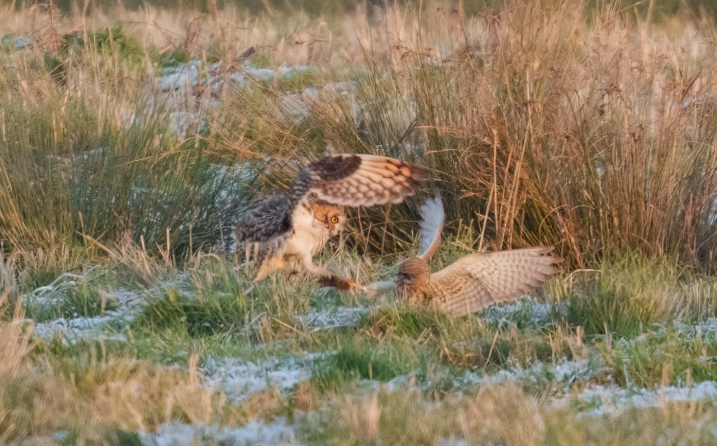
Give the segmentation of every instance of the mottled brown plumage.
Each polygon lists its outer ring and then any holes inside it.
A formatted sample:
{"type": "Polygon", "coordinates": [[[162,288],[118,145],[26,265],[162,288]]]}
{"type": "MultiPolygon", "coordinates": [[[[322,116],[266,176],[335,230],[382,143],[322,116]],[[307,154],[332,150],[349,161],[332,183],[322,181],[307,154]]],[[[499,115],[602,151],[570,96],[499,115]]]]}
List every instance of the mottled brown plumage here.
{"type": "Polygon", "coordinates": [[[554,265],[562,260],[550,255],[553,247],[541,247],[472,254],[463,257],[441,271],[431,274],[428,262],[440,244],[440,230],[443,224],[443,208],[439,197],[429,201],[421,209],[422,219],[421,246],[424,247],[418,257],[404,261],[399,267],[398,274],[394,282],[379,282],[362,287],[370,296],[382,290],[395,289],[398,297],[420,304],[429,305],[457,316],[464,315],[479,311],[493,304],[516,299],[543,283],[560,270],[554,265]]]}
{"type": "Polygon", "coordinates": [[[553,247],[536,247],[531,248],[472,254],[463,257],[451,265],[438,272],[431,274],[429,265],[425,260],[418,258],[408,260],[400,265],[396,285],[398,295],[413,302],[430,305],[458,316],[479,311],[493,304],[516,299],[543,283],[560,270],[554,264],[561,259],[549,255],[553,247]]]}

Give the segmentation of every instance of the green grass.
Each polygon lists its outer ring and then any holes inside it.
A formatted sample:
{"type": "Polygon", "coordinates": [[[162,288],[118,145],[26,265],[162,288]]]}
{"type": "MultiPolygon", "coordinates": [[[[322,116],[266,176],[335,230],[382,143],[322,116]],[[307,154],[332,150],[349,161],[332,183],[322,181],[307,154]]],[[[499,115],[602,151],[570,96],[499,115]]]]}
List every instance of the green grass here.
{"type": "Polygon", "coordinates": [[[355,338],[347,341],[349,344],[341,345],[337,352],[314,364],[312,372],[312,381],[319,389],[336,391],[348,384],[355,383],[361,379],[385,382],[402,375],[412,372],[423,360],[417,351],[409,345],[403,345],[396,343],[372,344],[355,338]]]}
{"type": "Polygon", "coordinates": [[[146,307],[136,322],[136,326],[148,329],[155,332],[168,331],[172,332],[185,331],[192,337],[197,337],[221,333],[228,334],[237,332],[245,326],[249,303],[247,298],[242,295],[221,294],[211,297],[206,296],[200,300],[188,299],[178,292],[176,288],[170,286],[165,295],[146,307]]]}
{"type": "Polygon", "coordinates": [[[111,282],[107,276],[113,273],[98,266],[77,274],[66,274],[52,281],[46,292],[40,293],[27,297],[24,303],[27,316],[39,322],[60,318],[83,317],[93,317],[118,308],[119,302],[111,293],[111,282]]]}
{"type": "Polygon", "coordinates": [[[714,381],[717,377],[717,366],[712,359],[717,348],[713,334],[689,336],[669,329],[661,333],[649,333],[639,339],[627,340],[622,339],[612,343],[609,349],[605,344],[598,344],[600,352],[607,364],[614,369],[616,382],[624,386],[632,385],[649,388],[662,385],[681,385],[706,381],[714,381]]]}
{"type": "Polygon", "coordinates": [[[669,258],[646,260],[637,254],[612,262],[604,262],[600,270],[575,273],[571,280],[580,284],[564,297],[567,307],[567,319],[571,324],[583,326],[587,333],[595,334],[608,332],[623,336],[632,337],[649,330],[654,323],[677,320],[698,321],[714,315],[715,304],[714,291],[715,283],[712,278],[694,274],[694,270],[688,268],[669,258]]]}
{"type": "MultiPolygon", "coordinates": [[[[287,414],[301,426],[302,438],[312,442],[365,442],[378,437],[385,442],[435,444],[438,438],[454,435],[489,442],[510,442],[527,411],[540,420],[540,429],[532,434],[548,443],[595,437],[572,412],[543,406],[537,402],[563,398],[592,385],[610,383],[626,388],[692,384],[715,378],[711,358],[716,344],[713,334],[646,326],[638,338],[612,331],[609,343],[603,334],[584,332],[567,317],[541,327],[525,323],[526,310],[504,311],[502,322],[482,320],[481,315],[452,319],[440,313],[404,305],[383,304],[353,327],[316,331],[296,322],[292,315],[306,313],[311,308],[330,310],[331,306],[364,303],[325,297],[309,283],[288,281],[280,274],[269,278],[272,286],[261,286],[248,297],[241,294],[240,280],[224,259],[210,255],[195,258],[185,272],[174,271],[156,285],[143,290],[147,306],[126,332],[128,343],[90,340],[68,345],[60,339],[38,342],[23,362],[43,382],[73,382],[71,396],[85,406],[99,403],[95,392],[112,382],[116,386],[125,379],[149,380],[160,388],[168,377],[161,379],[144,367],[168,367],[172,370],[191,366],[192,357],[238,357],[261,364],[268,358],[297,357],[312,352],[324,354],[309,364],[311,379],[285,392],[266,391],[238,408],[224,407],[214,420],[235,425],[246,414],[287,414]],[[602,361],[601,370],[576,381],[558,381],[549,367],[564,360],[602,361]],[[465,373],[487,378],[504,370],[522,377],[517,384],[477,385],[465,373]],[[471,415],[480,406],[482,424],[457,425],[455,414],[471,415]],[[296,294],[310,296],[302,305],[296,301],[296,294]],[[568,426],[559,425],[556,414],[570,421],[568,426]],[[393,380],[392,390],[380,387],[393,380]],[[305,410],[316,412],[305,420],[305,410]],[[368,415],[376,410],[376,421],[368,415]]],[[[113,414],[123,421],[94,425],[72,421],[82,413],[78,411],[54,423],[50,429],[70,431],[70,439],[102,438],[110,444],[115,436],[130,435],[136,428],[125,415],[113,414]]],[[[17,390],[3,394],[3,407],[19,416],[27,411],[33,387],[15,377],[11,381],[17,390]]],[[[646,408],[634,415],[680,426],[690,426],[691,418],[665,419],[646,408]]],[[[591,287],[574,283],[570,289],[594,300],[605,298],[591,287]]],[[[179,406],[171,411],[172,420],[188,422],[195,418],[188,408],[179,406]]],[[[637,264],[631,276],[654,273],[654,264],[637,264]]],[[[685,287],[702,284],[702,277],[683,277],[685,287]]],[[[599,317],[600,307],[583,307],[588,317],[599,317]]],[[[670,276],[654,276],[664,284],[672,283],[670,276]]],[[[668,405],[666,410],[679,414],[681,406],[668,405]]],[[[150,426],[165,418],[151,415],[150,426]]],[[[527,309],[539,304],[533,301],[523,301],[527,309]]],[[[623,430],[605,438],[622,438],[623,430]]],[[[598,429],[612,429],[606,420],[598,429]]],[[[669,319],[680,320],[680,312],[669,319]]],[[[354,262],[350,255],[341,261],[354,262]]],[[[92,285],[91,271],[86,282],[92,285]]],[[[615,265],[605,265],[606,272],[615,265]]]]}
{"type": "Polygon", "coordinates": [[[441,327],[449,323],[449,319],[445,314],[428,309],[412,306],[391,306],[381,308],[376,312],[366,316],[362,322],[362,328],[369,334],[379,338],[388,336],[405,337],[414,339],[438,334],[441,327]]]}

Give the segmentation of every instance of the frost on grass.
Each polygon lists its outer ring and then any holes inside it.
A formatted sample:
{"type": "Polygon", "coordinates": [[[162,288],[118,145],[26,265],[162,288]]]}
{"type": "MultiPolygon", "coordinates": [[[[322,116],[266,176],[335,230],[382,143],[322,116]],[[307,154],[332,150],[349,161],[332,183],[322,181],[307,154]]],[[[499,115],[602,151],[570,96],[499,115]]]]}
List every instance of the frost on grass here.
{"type": "MultiPolygon", "coordinates": [[[[194,94],[198,91],[209,91],[208,101],[203,103],[202,107],[219,105],[221,101],[221,92],[227,89],[242,90],[250,89],[253,84],[273,82],[279,80],[291,80],[304,73],[310,72],[313,68],[306,66],[281,66],[276,69],[268,68],[257,68],[246,60],[243,65],[229,67],[221,62],[206,65],[201,60],[192,60],[185,63],[163,69],[163,75],[154,80],[155,84],[171,103],[186,100],[187,95],[194,94]]],[[[319,103],[330,97],[341,95],[353,98],[350,92],[353,88],[352,82],[329,82],[319,87],[310,86],[305,88],[299,93],[286,93],[281,96],[280,105],[276,112],[277,119],[293,123],[309,116],[312,105],[319,103]]],[[[183,140],[190,132],[195,132],[207,128],[201,113],[195,110],[174,110],[170,116],[170,130],[183,140]]],[[[358,113],[361,107],[355,107],[354,114],[358,113]]]]}
{"type": "Polygon", "coordinates": [[[296,316],[296,319],[304,323],[309,327],[315,330],[328,329],[346,327],[353,327],[357,325],[363,316],[369,312],[369,309],[364,307],[346,307],[341,306],[322,310],[311,309],[307,315],[296,316]]]}
{"type": "Polygon", "coordinates": [[[47,339],[51,339],[58,334],[62,335],[63,339],[73,343],[78,339],[99,338],[110,340],[126,340],[121,331],[133,321],[141,311],[142,306],[138,294],[124,290],[119,290],[110,294],[118,300],[118,307],[114,310],[106,311],[102,316],[88,317],[60,318],[47,322],[37,323],[34,328],[34,332],[37,336],[47,339]]]}
{"type": "Polygon", "coordinates": [[[555,321],[556,317],[565,317],[567,314],[567,307],[563,304],[539,303],[535,297],[525,296],[520,300],[507,304],[491,306],[484,311],[482,316],[485,320],[498,325],[509,323],[525,323],[539,327],[549,325],[555,321]]]}
{"type": "Polygon", "coordinates": [[[23,296],[25,302],[31,300],[40,305],[45,306],[52,305],[63,299],[67,291],[81,283],[87,281],[93,272],[101,268],[98,266],[94,266],[87,271],[84,275],[69,273],[60,274],[53,282],[48,285],[39,287],[27,294],[23,296]]]}
{"type": "Polygon", "coordinates": [[[580,394],[567,396],[563,398],[557,399],[553,402],[554,407],[561,407],[572,406],[582,411],[587,416],[601,416],[607,414],[617,414],[629,408],[661,407],[665,404],[680,402],[687,403],[696,401],[717,400],[717,385],[712,381],[704,381],[690,387],[680,387],[672,386],[650,389],[639,387],[624,388],[615,386],[598,386],[586,389],[580,394]]]}
{"type": "Polygon", "coordinates": [[[691,337],[699,336],[704,339],[717,340],[717,318],[711,317],[695,324],[689,324],[678,322],[674,324],[679,334],[691,337]]]}
{"type": "MultiPolygon", "coordinates": [[[[450,388],[460,391],[464,391],[482,386],[508,382],[515,382],[523,385],[534,384],[539,385],[553,383],[561,384],[563,392],[568,393],[573,382],[587,382],[605,370],[605,366],[601,359],[594,357],[576,361],[571,361],[564,359],[560,363],[549,365],[541,362],[537,362],[526,369],[516,366],[490,375],[470,370],[463,371],[451,376],[450,388]]],[[[412,385],[420,371],[415,371],[407,375],[400,376],[388,382],[388,388],[393,391],[412,385]]],[[[422,382],[421,386],[424,391],[428,391],[438,383],[429,379],[422,382]]]]}
{"type": "Polygon", "coordinates": [[[469,444],[466,440],[454,438],[455,437],[451,437],[447,439],[443,438],[441,438],[436,442],[437,446],[468,446],[469,444]]]}
{"type": "Polygon", "coordinates": [[[523,384],[547,382],[559,383],[563,384],[563,391],[568,392],[571,384],[582,381],[588,381],[605,370],[605,365],[599,357],[591,357],[591,358],[574,361],[564,360],[556,364],[548,365],[542,362],[537,362],[529,367],[525,368],[514,367],[509,370],[502,370],[495,374],[484,378],[487,382],[498,383],[508,381],[514,381],[523,384]]]}
{"type": "Polygon", "coordinates": [[[216,390],[222,390],[232,402],[238,402],[253,394],[264,390],[269,387],[274,387],[280,390],[290,389],[301,382],[310,379],[311,375],[310,367],[312,362],[326,353],[309,354],[299,359],[291,357],[283,359],[272,358],[259,362],[253,362],[238,358],[222,357],[218,358],[210,357],[206,359],[204,366],[199,369],[204,376],[204,385],[216,390]]]}
{"type": "Polygon", "coordinates": [[[0,41],[0,46],[8,48],[12,48],[13,50],[18,51],[31,46],[35,42],[32,38],[25,35],[20,35],[13,37],[14,36],[4,35],[0,41]]]}
{"type": "MultiPolygon", "coordinates": [[[[51,339],[57,335],[61,336],[64,342],[73,344],[82,339],[97,339],[127,341],[124,335],[125,329],[140,315],[148,301],[148,297],[152,294],[121,289],[110,292],[105,292],[105,298],[114,302],[114,308],[106,311],[101,315],[92,317],[62,317],[52,320],[35,324],[34,334],[42,338],[51,339]]],[[[32,298],[38,306],[50,306],[60,302],[68,288],[76,286],[80,280],[87,280],[87,275],[74,277],[70,274],[66,274],[49,285],[38,288],[25,297],[25,301],[32,298]]],[[[179,293],[189,293],[188,285],[189,273],[183,273],[172,284],[179,293]]],[[[167,285],[159,284],[160,288],[167,285]]]]}
{"type": "Polygon", "coordinates": [[[244,426],[235,428],[212,426],[207,426],[202,423],[191,425],[177,423],[161,425],[155,432],[151,433],[138,431],[142,444],[148,446],[187,446],[197,444],[216,444],[240,446],[249,445],[294,445],[299,444],[296,440],[295,428],[287,422],[282,416],[269,423],[264,423],[257,421],[252,421],[244,426]]]}

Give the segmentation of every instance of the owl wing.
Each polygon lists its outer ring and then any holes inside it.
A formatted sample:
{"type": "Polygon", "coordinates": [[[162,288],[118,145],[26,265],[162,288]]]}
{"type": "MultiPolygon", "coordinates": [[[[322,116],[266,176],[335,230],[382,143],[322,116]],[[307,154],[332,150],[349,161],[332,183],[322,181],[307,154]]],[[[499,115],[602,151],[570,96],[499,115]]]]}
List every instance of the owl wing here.
{"type": "Polygon", "coordinates": [[[516,299],[547,280],[561,269],[554,265],[563,259],[549,255],[553,247],[537,247],[532,248],[473,254],[463,257],[451,265],[436,273],[431,275],[431,289],[434,305],[457,316],[468,314],[481,310],[495,303],[516,299]]]}
{"type": "Polygon", "coordinates": [[[441,242],[441,235],[445,218],[444,207],[440,196],[438,193],[435,198],[429,199],[421,206],[420,211],[422,219],[420,226],[419,257],[429,262],[434,254],[440,246],[441,242]]]}
{"type": "Polygon", "coordinates": [[[257,264],[260,265],[284,247],[287,238],[293,234],[293,227],[291,219],[292,207],[288,196],[277,194],[265,198],[251,205],[244,210],[239,221],[235,227],[233,233],[237,245],[242,244],[247,248],[247,257],[254,257],[257,264]]]}
{"type": "Polygon", "coordinates": [[[292,201],[298,204],[308,193],[315,193],[318,198],[332,204],[352,207],[377,205],[388,203],[400,203],[404,197],[414,193],[413,187],[420,181],[428,177],[428,172],[426,168],[407,163],[388,157],[362,154],[358,155],[344,154],[324,158],[305,167],[296,178],[292,187],[292,201]]]}
{"type": "Polygon", "coordinates": [[[235,228],[234,233],[237,241],[247,241],[260,242],[265,241],[292,230],[291,217],[292,209],[287,195],[277,194],[265,198],[245,208],[235,228]]]}

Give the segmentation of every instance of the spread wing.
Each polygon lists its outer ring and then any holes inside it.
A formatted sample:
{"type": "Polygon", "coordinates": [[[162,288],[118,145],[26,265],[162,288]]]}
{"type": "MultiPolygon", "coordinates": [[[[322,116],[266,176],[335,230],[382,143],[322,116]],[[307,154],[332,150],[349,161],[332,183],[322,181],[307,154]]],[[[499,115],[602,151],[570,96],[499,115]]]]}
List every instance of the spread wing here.
{"type": "Polygon", "coordinates": [[[342,154],[328,157],[310,164],[299,173],[292,187],[292,200],[296,204],[309,193],[315,193],[320,199],[332,204],[352,207],[377,205],[388,203],[400,203],[404,197],[414,193],[413,187],[421,180],[428,177],[428,169],[383,156],[342,154]]]}
{"type": "Polygon", "coordinates": [[[554,264],[563,260],[550,254],[552,247],[538,247],[532,248],[473,254],[466,256],[431,276],[431,292],[434,304],[439,308],[458,316],[472,313],[483,309],[495,303],[516,299],[547,280],[561,270],[554,264]]]}
{"type": "Polygon", "coordinates": [[[419,257],[429,262],[434,254],[438,249],[441,243],[441,235],[445,218],[444,207],[440,196],[438,193],[435,198],[429,199],[421,206],[420,211],[422,219],[420,226],[420,230],[419,257]]]}

